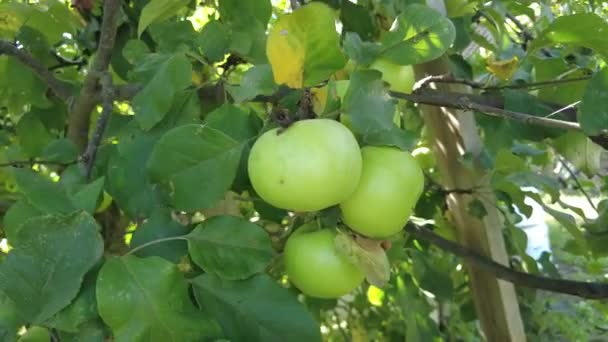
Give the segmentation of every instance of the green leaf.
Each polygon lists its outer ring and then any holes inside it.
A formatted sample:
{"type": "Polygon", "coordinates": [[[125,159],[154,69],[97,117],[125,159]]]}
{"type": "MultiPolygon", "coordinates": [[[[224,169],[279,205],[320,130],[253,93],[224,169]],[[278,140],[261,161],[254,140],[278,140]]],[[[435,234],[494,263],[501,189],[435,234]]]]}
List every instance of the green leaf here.
{"type": "Polygon", "coordinates": [[[188,296],[188,284],[175,265],[159,257],[138,258],[132,255],[122,257],[112,257],[107,260],[100,271],[97,283],[97,290],[96,294],[99,313],[103,320],[112,329],[116,342],[165,342],[200,341],[206,338],[217,337],[219,328],[196,308],[188,296]]]}
{"type": "Polygon", "coordinates": [[[600,146],[596,144],[583,133],[575,131],[569,131],[558,138],[554,140],[554,146],[558,152],[574,165],[575,168],[585,173],[588,177],[592,177],[597,174],[601,167],[602,156],[604,149],[600,146]]]}
{"type": "Polygon", "coordinates": [[[320,329],[310,313],[297,299],[295,295],[279,285],[267,275],[258,275],[243,281],[235,281],[225,280],[210,274],[205,274],[194,279],[193,283],[197,301],[203,306],[206,311],[213,313],[218,320],[228,338],[233,342],[246,341],[263,341],[270,342],[274,341],[307,342],[321,341],[320,329]]]}
{"type": "Polygon", "coordinates": [[[210,20],[203,28],[198,38],[199,45],[205,55],[210,62],[218,62],[223,60],[230,46],[230,33],[228,28],[222,22],[215,20],[210,20]]]}
{"type": "Polygon", "coordinates": [[[239,142],[243,142],[251,138],[256,136],[260,128],[256,116],[232,104],[225,104],[207,115],[204,121],[207,127],[212,128],[221,132],[239,142]]]}
{"type": "Polygon", "coordinates": [[[166,59],[158,65],[153,76],[146,85],[133,99],[133,109],[135,113],[135,118],[143,130],[148,130],[161,121],[171,108],[175,94],[180,91],[185,89],[191,84],[192,66],[187,58],[182,54],[174,54],[176,55],[165,56],[166,59]]]}
{"type": "Polygon", "coordinates": [[[382,47],[380,44],[376,43],[362,41],[359,35],[353,32],[346,32],[343,42],[343,46],[346,53],[351,59],[358,63],[362,65],[368,65],[378,58],[382,51],[382,47]]]}
{"type": "Polygon", "coordinates": [[[12,242],[16,240],[18,231],[21,225],[26,221],[31,218],[43,215],[46,213],[33,206],[27,199],[21,199],[13,204],[5,214],[3,218],[3,229],[7,239],[12,242]]]}
{"type": "Polygon", "coordinates": [[[69,304],[78,294],[84,276],[101,258],[103,250],[103,241],[98,231],[99,227],[91,216],[83,212],[78,212],[67,216],[42,216],[26,221],[19,230],[17,239],[13,244],[14,248],[0,266],[0,291],[4,292],[17,306],[21,316],[29,322],[39,323],[51,317],[69,304]]]}
{"type": "Polygon", "coordinates": [[[37,116],[30,112],[25,114],[19,121],[16,127],[16,132],[23,150],[26,153],[31,157],[37,157],[41,155],[46,145],[50,143],[53,138],[44,125],[37,116]]]}
{"type": "Polygon", "coordinates": [[[144,166],[148,160],[152,150],[159,137],[158,132],[143,133],[135,123],[132,131],[127,131],[119,137],[120,142],[118,148],[114,150],[108,161],[106,180],[106,190],[122,209],[133,219],[143,219],[149,216],[154,209],[162,204],[160,189],[149,181],[144,166]]]}
{"type": "Polygon", "coordinates": [[[47,145],[45,147],[42,152],[41,159],[47,161],[51,161],[67,163],[73,162],[77,160],[78,156],[78,150],[74,143],[70,140],[66,138],[62,138],[54,140],[47,145]]]}
{"type": "Polygon", "coordinates": [[[77,209],[68,196],[64,188],[60,185],[29,169],[15,169],[14,173],[17,184],[21,192],[34,207],[41,211],[48,213],[60,213],[67,214],[77,209]]]}
{"type": "Polygon", "coordinates": [[[150,53],[148,46],[141,40],[131,39],[125,45],[123,49],[122,53],[125,59],[130,63],[134,65],[139,61],[143,59],[146,55],[150,53]]]}
{"type": "Polygon", "coordinates": [[[7,342],[12,342],[16,341],[17,332],[21,326],[24,322],[19,318],[18,311],[14,303],[0,291],[0,340],[7,342]]]}
{"type": "Polygon", "coordinates": [[[100,319],[87,322],[79,326],[78,332],[74,333],[59,331],[59,338],[61,342],[106,342],[109,337],[107,333],[107,328],[100,319]]]}
{"type": "Polygon", "coordinates": [[[597,135],[608,128],[608,108],[606,104],[608,100],[608,67],[604,67],[601,71],[597,72],[587,84],[581,103],[577,112],[577,119],[585,133],[592,136],[597,135]]]}
{"type": "Polygon", "coordinates": [[[198,34],[189,20],[183,20],[181,21],[166,21],[154,24],[149,27],[148,32],[157,45],[156,52],[162,52],[173,53],[179,51],[198,51],[198,41],[197,43],[198,34]]]}
{"type": "MultiPolygon", "coordinates": [[[[572,66],[567,62],[565,58],[560,57],[552,58],[539,57],[531,59],[534,66],[535,76],[536,80],[544,80],[565,79],[581,77],[588,75],[588,70],[582,69],[571,69],[572,66]],[[562,76],[565,74],[569,75],[566,77],[562,76]]],[[[538,98],[544,101],[562,105],[563,106],[570,105],[580,100],[583,96],[588,81],[585,80],[576,82],[560,83],[543,87],[538,91],[538,98]]]]}
{"type": "MultiPolygon", "coordinates": [[[[152,241],[160,239],[184,235],[188,233],[189,229],[174,221],[171,216],[170,209],[159,208],[153,212],[149,218],[133,233],[130,246],[132,249],[152,241]]],[[[183,256],[187,255],[188,249],[186,241],[182,240],[175,240],[154,244],[140,250],[135,253],[138,257],[158,256],[177,264],[183,256]]]]}
{"type": "Polygon", "coordinates": [[[84,210],[93,215],[97,207],[98,200],[102,192],[106,178],[102,177],[96,180],[92,183],[86,184],[79,189],[76,193],[71,196],[73,202],[78,209],[84,210]]]}
{"type": "Polygon", "coordinates": [[[364,6],[355,4],[349,1],[343,1],[341,5],[340,18],[343,25],[343,32],[355,32],[366,41],[372,39],[376,31],[372,17],[369,10],[364,6]]]}
{"type": "Polygon", "coordinates": [[[371,130],[365,133],[362,137],[362,144],[376,146],[392,146],[397,147],[403,150],[410,151],[414,148],[418,140],[415,133],[411,131],[401,129],[396,126],[392,126],[389,130],[371,130]]]}
{"type": "Polygon", "coordinates": [[[334,14],[331,8],[321,2],[313,2],[299,8],[290,14],[283,14],[273,26],[268,36],[266,51],[272,68],[274,79],[277,84],[284,84],[292,88],[299,88],[313,86],[327,79],[334,73],[344,67],[346,60],[340,49],[339,36],[336,31],[334,14]]]}
{"type": "Polygon", "coordinates": [[[233,216],[222,215],[210,218],[197,226],[187,237],[190,254],[193,260],[207,272],[215,274],[225,279],[232,280],[245,279],[257,273],[263,272],[272,259],[273,251],[269,236],[261,227],[241,218],[233,216]]]}
{"type": "Polygon", "coordinates": [[[449,273],[445,266],[438,262],[436,256],[428,255],[417,250],[412,256],[413,273],[420,285],[420,287],[434,294],[440,299],[447,300],[453,298],[454,292],[454,285],[449,273]]]}
{"type": "Polygon", "coordinates": [[[96,281],[97,273],[90,272],[86,277],[81,289],[77,297],[73,300],[71,304],[59,312],[45,323],[46,326],[62,331],[74,333],[78,333],[82,325],[90,321],[96,321],[98,317],[96,297],[95,298],[96,288],[96,281]]]}
{"type": "Polygon", "coordinates": [[[494,168],[494,172],[499,173],[508,174],[514,172],[527,171],[528,169],[524,160],[517,156],[507,149],[500,149],[495,157],[494,168]]]}
{"type": "Polygon", "coordinates": [[[259,95],[272,95],[278,88],[274,81],[272,71],[270,65],[266,64],[257,65],[246,71],[238,85],[227,85],[226,88],[237,104],[254,98],[259,95]]]}
{"type": "Polygon", "coordinates": [[[388,142],[384,139],[391,139],[399,130],[395,125],[393,121],[395,110],[396,101],[389,97],[385,84],[381,78],[381,72],[374,70],[360,70],[354,72],[351,76],[350,84],[345,94],[342,106],[343,113],[352,121],[353,130],[364,138],[369,137],[370,142],[382,144],[388,142]]]}
{"type": "Polygon", "coordinates": [[[605,57],[608,57],[608,37],[601,32],[608,32],[608,23],[604,19],[597,15],[592,13],[580,13],[578,14],[562,16],[555,19],[533,42],[531,46],[532,50],[536,50],[551,44],[572,44],[593,49],[605,57]]]}
{"type": "Polygon", "coordinates": [[[140,37],[144,30],[152,23],[167,20],[176,14],[184,7],[188,4],[188,0],[150,0],[144,7],[141,12],[141,15],[139,20],[137,37],[140,37]]]}
{"type": "Polygon", "coordinates": [[[243,145],[218,130],[201,125],[191,124],[173,129],[163,135],[156,145],[153,151],[147,166],[150,175],[155,182],[164,184],[168,189],[168,195],[173,206],[179,210],[191,211],[210,207],[223,196],[234,180],[237,170],[243,145]]]}
{"type": "Polygon", "coordinates": [[[47,85],[35,75],[31,69],[17,61],[16,59],[8,56],[0,56],[0,86],[0,106],[6,106],[10,113],[22,113],[26,106],[48,107],[51,104],[45,95],[47,90],[47,85]]]}
{"type": "Polygon", "coordinates": [[[479,219],[482,219],[488,214],[483,202],[478,199],[474,199],[473,201],[469,202],[468,207],[468,212],[475,217],[479,219]]]}
{"type": "Polygon", "coordinates": [[[231,33],[230,45],[230,49],[255,64],[266,63],[265,47],[266,41],[266,28],[272,13],[272,5],[270,0],[252,0],[248,1],[232,0],[219,0],[218,9],[221,21],[226,24],[228,29],[231,33]]]}
{"type": "Polygon", "coordinates": [[[407,65],[417,64],[433,60],[444,54],[453,43],[456,36],[456,32],[454,26],[451,21],[443,16],[435,10],[425,5],[416,4],[412,4],[405,9],[395,20],[391,29],[382,39],[382,44],[383,48],[382,55],[396,64],[407,65]]]}
{"type": "Polygon", "coordinates": [[[245,18],[252,19],[256,22],[263,24],[268,23],[272,13],[272,6],[270,0],[252,0],[245,2],[237,0],[220,0],[218,9],[222,18],[227,22],[234,23],[244,20],[245,18]]]}
{"type": "Polygon", "coordinates": [[[541,202],[539,202],[543,207],[548,214],[550,215],[566,229],[572,236],[581,247],[586,246],[584,235],[582,231],[578,226],[574,217],[569,214],[552,208],[548,206],[541,202]]]}

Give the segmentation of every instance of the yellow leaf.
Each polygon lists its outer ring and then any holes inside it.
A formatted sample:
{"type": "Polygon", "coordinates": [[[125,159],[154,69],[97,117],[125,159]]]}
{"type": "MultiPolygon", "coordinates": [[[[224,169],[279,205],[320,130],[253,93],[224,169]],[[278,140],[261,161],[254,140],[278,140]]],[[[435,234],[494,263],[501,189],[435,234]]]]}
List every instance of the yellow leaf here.
{"type": "Polygon", "coordinates": [[[272,69],[275,83],[283,84],[296,89],[316,85],[344,67],[346,60],[341,51],[339,44],[339,36],[335,28],[335,16],[331,8],[323,3],[314,2],[299,8],[294,12],[280,16],[269,33],[266,45],[266,53],[272,69]]]}
{"type": "Polygon", "coordinates": [[[493,56],[487,63],[489,64],[486,67],[487,70],[499,78],[503,80],[507,80],[511,78],[517,69],[519,65],[518,63],[519,61],[517,56],[515,56],[508,60],[496,61],[493,56]]]}
{"type": "Polygon", "coordinates": [[[303,44],[296,35],[294,28],[290,28],[288,17],[284,16],[278,21],[270,32],[267,41],[267,55],[273,70],[274,79],[277,84],[285,84],[292,88],[301,88],[303,83],[304,57],[305,50],[303,44]]]}

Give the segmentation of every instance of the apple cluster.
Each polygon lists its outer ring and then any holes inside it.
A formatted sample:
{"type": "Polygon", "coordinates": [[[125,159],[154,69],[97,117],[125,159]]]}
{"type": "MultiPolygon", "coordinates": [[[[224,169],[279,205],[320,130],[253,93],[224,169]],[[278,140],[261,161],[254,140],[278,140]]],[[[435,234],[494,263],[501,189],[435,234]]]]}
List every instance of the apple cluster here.
{"type": "MultiPolygon", "coordinates": [[[[353,133],[342,123],[329,119],[309,119],[296,122],[284,130],[274,129],[266,132],[253,144],[248,161],[248,172],[253,188],[264,201],[276,207],[296,212],[308,212],[317,211],[333,206],[339,206],[343,222],[353,231],[368,238],[385,239],[401,231],[408,220],[423,190],[424,178],[422,169],[411,154],[395,147],[385,146],[365,146],[361,148],[353,133]]],[[[336,298],[349,292],[363,281],[364,275],[347,257],[338,252],[334,246],[335,229],[309,230],[300,228],[289,238],[285,247],[285,265],[290,281],[304,293],[311,296],[323,298],[336,298]]]]}

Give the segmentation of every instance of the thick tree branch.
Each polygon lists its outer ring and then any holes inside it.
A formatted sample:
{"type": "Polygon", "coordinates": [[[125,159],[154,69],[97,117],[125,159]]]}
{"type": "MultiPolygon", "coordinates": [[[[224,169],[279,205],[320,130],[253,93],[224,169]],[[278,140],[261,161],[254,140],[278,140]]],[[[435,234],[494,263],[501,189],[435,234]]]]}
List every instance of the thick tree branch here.
{"type": "Polygon", "coordinates": [[[18,61],[31,69],[40,79],[44,81],[54,94],[59,98],[65,101],[69,99],[72,93],[68,84],[61,81],[56,78],[50,70],[49,70],[25,50],[18,47],[14,44],[5,40],[0,40],[0,55],[7,55],[12,56],[18,60],[18,61]]]}
{"type": "Polygon", "coordinates": [[[95,59],[90,70],[84,80],[82,89],[70,112],[70,121],[68,127],[68,138],[74,142],[81,152],[85,150],[87,145],[91,111],[99,101],[98,92],[98,85],[101,75],[107,70],[110,60],[115,40],[122,0],[104,0],[103,17],[100,39],[95,59]]]}
{"type": "Polygon", "coordinates": [[[410,224],[405,227],[405,231],[415,238],[429,242],[443,250],[462,258],[469,262],[471,265],[494,275],[498,278],[512,283],[517,286],[567,294],[590,299],[601,299],[608,298],[608,283],[589,282],[585,282],[550,278],[521,272],[512,269],[451,241],[439,236],[428,229],[410,224]]]}
{"type": "Polygon", "coordinates": [[[84,165],[84,174],[87,180],[90,180],[91,175],[95,160],[97,151],[102,139],[107,123],[112,112],[114,99],[115,97],[114,90],[112,84],[112,76],[106,72],[101,79],[102,87],[101,94],[102,92],[102,111],[97,121],[95,130],[88,144],[85,152],[82,158],[84,165]]]}

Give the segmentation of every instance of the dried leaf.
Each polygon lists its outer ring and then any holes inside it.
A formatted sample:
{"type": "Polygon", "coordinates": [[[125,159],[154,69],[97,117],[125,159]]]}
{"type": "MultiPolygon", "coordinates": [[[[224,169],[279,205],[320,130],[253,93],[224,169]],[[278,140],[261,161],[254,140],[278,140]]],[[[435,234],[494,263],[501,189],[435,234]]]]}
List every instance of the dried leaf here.
{"type": "Polygon", "coordinates": [[[377,287],[383,287],[390,279],[390,266],[388,258],[382,245],[383,240],[374,240],[363,237],[359,235],[352,236],[342,232],[336,236],[335,242],[336,248],[347,257],[365,273],[367,281],[371,284],[377,287]]]}

